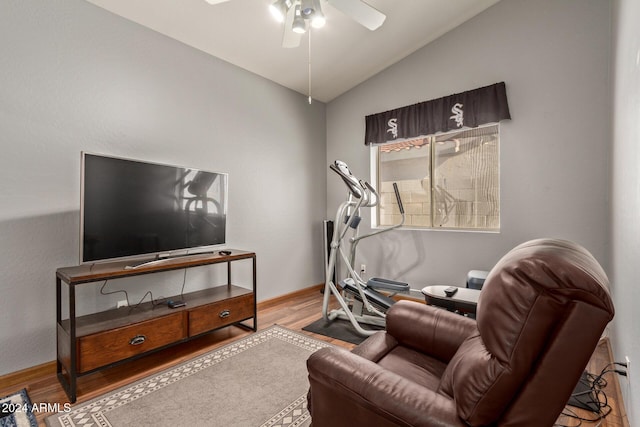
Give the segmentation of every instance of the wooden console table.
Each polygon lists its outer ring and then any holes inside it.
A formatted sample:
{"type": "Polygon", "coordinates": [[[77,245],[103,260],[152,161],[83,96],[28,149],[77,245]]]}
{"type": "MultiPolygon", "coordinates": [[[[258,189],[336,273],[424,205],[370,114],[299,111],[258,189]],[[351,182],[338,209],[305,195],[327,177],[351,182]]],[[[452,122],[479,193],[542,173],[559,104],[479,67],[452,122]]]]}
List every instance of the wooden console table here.
{"type": "Polygon", "coordinates": [[[129,266],[131,261],[100,263],[61,268],[56,271],[57,365],[57,376],[72,403],[77,400],[77,378],[81,376],[184,341],[232,324],[257,331],[256,290],[256,255],[252,252],[231,250],[229,256],[218,252],[158,260],[133,268],[129,266]],[[215,264],[227,263],[227,284],[166,298],[186,301],[186,307],[170,308],[166,304],[143,303],[135,307],[124,307],[76,317],[76,286],[95,282],[215,264]],[[231,262],[252,259],[253,275],[252,289],[231,284],[231,262]],[[62,306],[62,282],[68,286],[68,318],[63,319],[62,306]],[[242,322],[253,319],[250,326],[242,322]]]}

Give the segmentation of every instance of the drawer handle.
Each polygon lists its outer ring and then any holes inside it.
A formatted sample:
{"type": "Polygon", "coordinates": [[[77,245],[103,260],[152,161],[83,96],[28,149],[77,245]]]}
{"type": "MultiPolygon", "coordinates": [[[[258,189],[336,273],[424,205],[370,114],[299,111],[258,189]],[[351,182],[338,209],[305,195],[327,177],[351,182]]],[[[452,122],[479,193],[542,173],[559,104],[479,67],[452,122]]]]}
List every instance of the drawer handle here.
{"type": "Polygon", "coordinates": [[[132,338],[129,342],[129,344],[134,345],[139,345],[144,343],[146,339],[146,336],[142,335],[136,335],[136,336],[132,338]]]}
{"type": "Polygon", "coordinates": [[[219,317],[221,318],[225,318],[229,316],[230,316],[231,313],[230,310],[226,309],[219,313],[219,317]]]}

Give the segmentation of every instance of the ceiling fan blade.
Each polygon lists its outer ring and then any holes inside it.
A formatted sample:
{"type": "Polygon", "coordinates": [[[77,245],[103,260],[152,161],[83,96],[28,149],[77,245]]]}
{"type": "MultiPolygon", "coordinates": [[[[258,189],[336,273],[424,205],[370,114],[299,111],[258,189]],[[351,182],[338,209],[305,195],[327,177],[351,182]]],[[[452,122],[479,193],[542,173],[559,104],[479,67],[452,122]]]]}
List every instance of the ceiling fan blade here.
{"type": "Polygon", "coordinates": [[[301,41],[302,34],[297,33],[293,31],[293,23],[295,16],[295,7],[291,6],[289,9],[285,18],[283,30],[283,37],[282,46],[285,48],[294,48],[299,46],[301,41]]]}
{"type": "Polygon", "coordinates": [[[329,4],[330,4],[360,24],[372,31],[380,27],[386,19],[386,15],[385,15],[376,9],[360,0],[327,0],[329,4]]]}

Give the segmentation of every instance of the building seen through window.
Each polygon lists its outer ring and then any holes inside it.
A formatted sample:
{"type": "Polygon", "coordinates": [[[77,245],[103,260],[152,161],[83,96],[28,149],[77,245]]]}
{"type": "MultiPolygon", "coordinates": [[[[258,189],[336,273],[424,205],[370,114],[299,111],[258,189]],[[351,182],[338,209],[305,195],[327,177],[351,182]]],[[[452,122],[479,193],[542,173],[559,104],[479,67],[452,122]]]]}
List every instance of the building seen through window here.
{"type": "Polygon", "coordinates": [[[494,125],[427,136],[414,139],[380,145],[373,148],[376,166],[374,173],[380,200],[374,220],[374,226],[387,226],[399,222],[400,216],[392,185],[396,181],[400,190],[406,215],[404,228],[427,228],[467,230],[498,231],[500,227],[499,129],[499,125],[494,125]]]}

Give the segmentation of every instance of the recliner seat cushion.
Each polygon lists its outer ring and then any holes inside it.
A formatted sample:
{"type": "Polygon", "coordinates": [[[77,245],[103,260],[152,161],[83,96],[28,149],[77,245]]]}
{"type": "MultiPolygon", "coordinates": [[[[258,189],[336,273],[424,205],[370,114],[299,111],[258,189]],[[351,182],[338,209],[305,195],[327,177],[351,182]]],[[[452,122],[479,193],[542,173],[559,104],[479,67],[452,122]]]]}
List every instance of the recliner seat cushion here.
{"type": "Polygon", "coordinates": [[[405,378],[409,379],[424,387],[434,390],[437,390],[441,378],[446,368],[446,364],[425,354],[417,352],[406,347],[398,346],[391,351],[378,362],[378,365],[405,378]]]}

